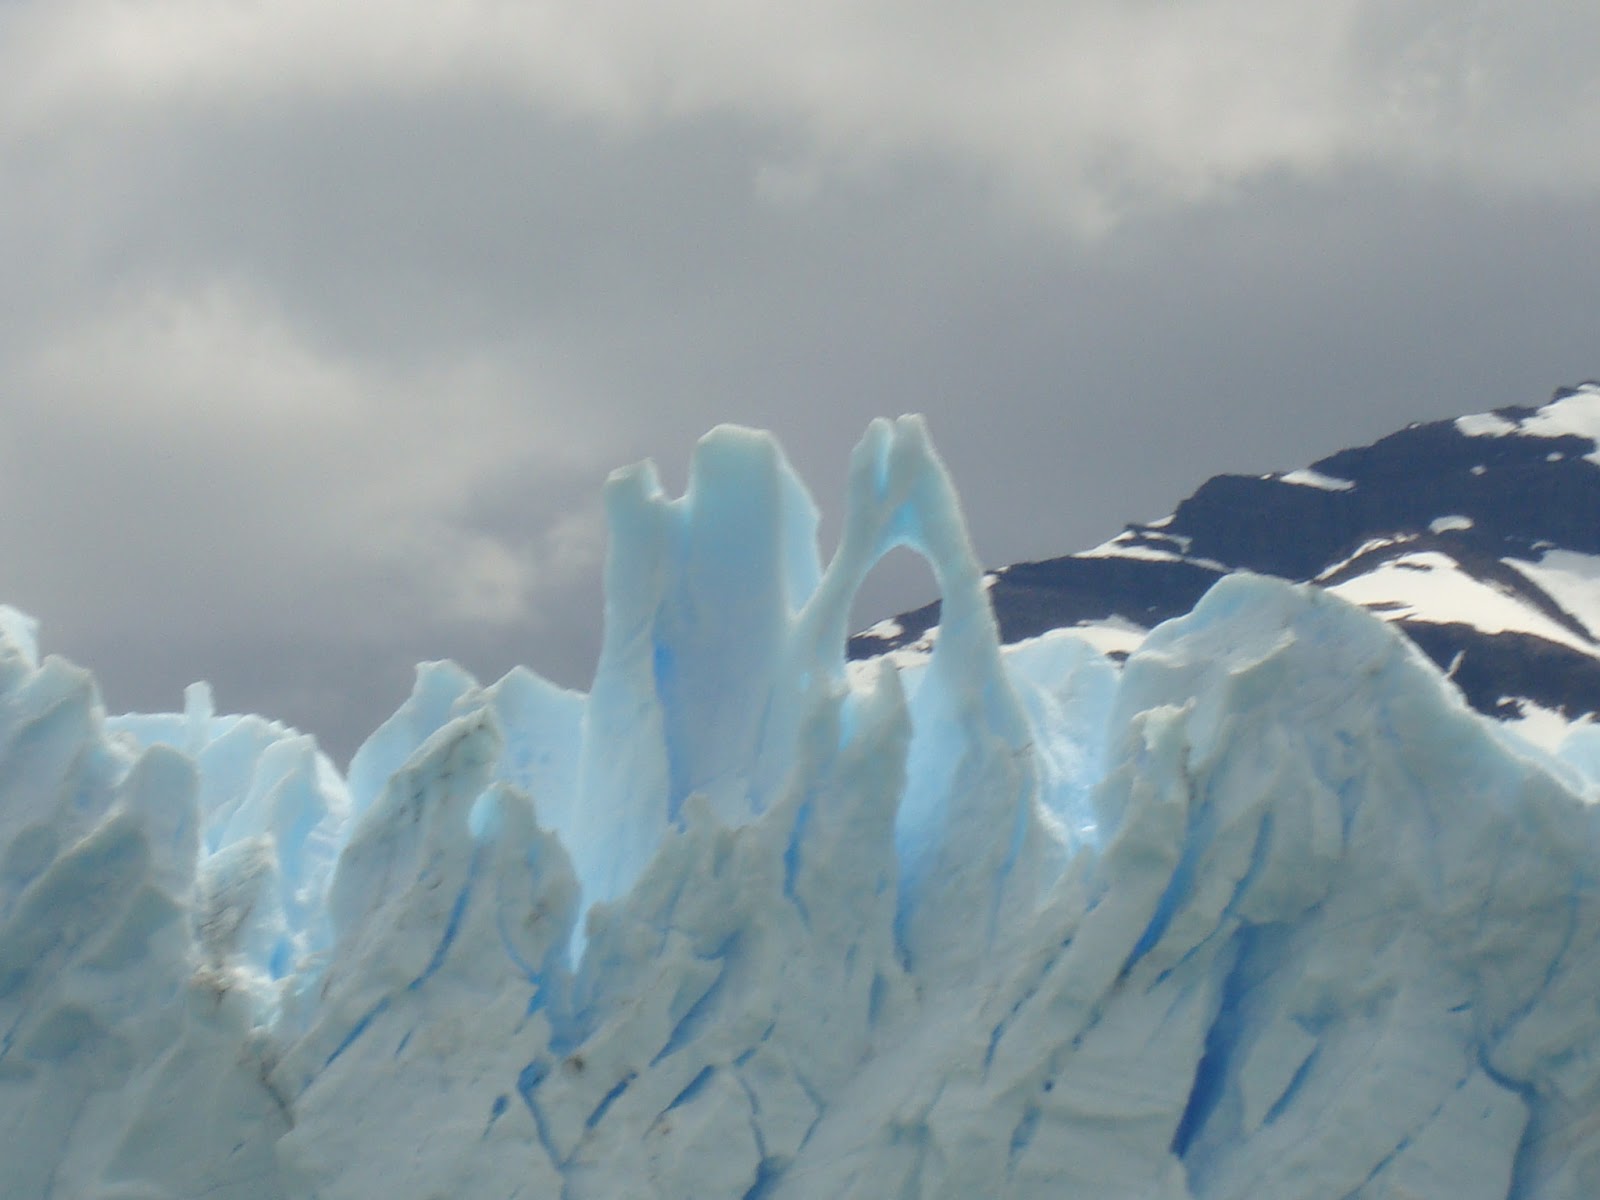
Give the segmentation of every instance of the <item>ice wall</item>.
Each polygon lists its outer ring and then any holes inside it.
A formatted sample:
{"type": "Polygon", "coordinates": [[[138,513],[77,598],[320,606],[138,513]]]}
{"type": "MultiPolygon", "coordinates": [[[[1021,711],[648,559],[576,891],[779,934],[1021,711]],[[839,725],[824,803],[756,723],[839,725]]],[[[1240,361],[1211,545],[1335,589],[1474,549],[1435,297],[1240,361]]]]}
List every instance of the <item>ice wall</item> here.
{"type": "Polygon", "coordinates": [[[1121,670],[1066,634],[1001,651],[952,489],[919,421],[876,422],[853,456],[843,544],[823,569],[811,500],[768,437],[720,428],[700,445],[683,498],[666,498],[647,465],[610,481],[605,653],[587,697],[518,670],[486,688],[449,663],[421,667],[413,694],[339,775],[308,739],[258,717],[218,716],[199,685],[180,714],[106,718],[86,673],[37,653],[31,622],[0,609],[0,1168],[8,1197],[86,1200],[725,1197],[1437,1198],[1587,1200],[1600,1193],[1600,907],[1590,742],[1558,760],[1531,750],[1465,709],[1431,665],[1379,621],[1323,593],[1242,575],[1223,580],[1191,615],[1158,628],[1121,670]],[[927,556],[944,597],[944,624],[928,662],[845,670],[849,600],[878,557],[900,543],[927,556]]]}

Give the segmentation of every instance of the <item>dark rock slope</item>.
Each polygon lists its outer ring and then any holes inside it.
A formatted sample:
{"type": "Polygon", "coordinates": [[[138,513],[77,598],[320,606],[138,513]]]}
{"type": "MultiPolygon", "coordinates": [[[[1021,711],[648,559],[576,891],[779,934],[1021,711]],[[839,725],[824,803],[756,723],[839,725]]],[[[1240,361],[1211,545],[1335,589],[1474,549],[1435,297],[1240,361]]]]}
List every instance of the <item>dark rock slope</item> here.
{"type": "MultiPolygon", "coordinates": [[[[1548,404],[1409,426],[1368,446],[1340,451],[1302,470],[1256,476],[1222,475],[1207,481],[1164,520],[1129,527],[1114,539],[1088,552],[1001,568],[992,575],[991,596],[1005,641],[1012,642],[1073,626],[1114,656],[1122,656],[1155,624],[1188,611],[1219,576],[1240,569],[1321,585],[1396,623],[1456,681],[1475,709],[1509,720],[1555,713],[1569,721],[1600,712],[1600,382],[1560,389],[1548,404]]],[[[852,659],[928,646],[940,616],[936,603],[884,622],[850,640],[852,659]]]]}

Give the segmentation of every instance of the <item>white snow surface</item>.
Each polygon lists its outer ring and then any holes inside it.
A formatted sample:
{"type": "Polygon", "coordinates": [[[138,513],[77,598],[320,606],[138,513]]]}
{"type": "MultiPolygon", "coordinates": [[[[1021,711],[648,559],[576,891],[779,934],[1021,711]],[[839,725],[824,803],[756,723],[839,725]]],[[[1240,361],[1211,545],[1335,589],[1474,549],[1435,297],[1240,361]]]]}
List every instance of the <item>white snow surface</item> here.
{"type": "MultiPolygon", "coordinates": [[[[1429,550],[1401,554],[1358,576],[1330,586],[1329,591],[1373,611],[1385,620],[1409,620],[1439,624],[1462,623],[1488,634],[1511,631],[1531,634],[1591,655],[1596,645],[1513,595],[1463,570],[1447,553],[1429,550]]],[[[1522,571],[1525,565],[1518,561],[1515,568],[1522,571]]]]}
{"type": "Polygon", "coordinates": [[[1535,564],[1518,558],[1503,560],[1549,595],[1564,611],[1582,623],[1592,637],[1600,635],[1600,557],[1572,551],[1551,549],[1545,551],[1535,564]]]}
{"type": "MultiPolygon", "coordinates": [[[[1518,433],[1542,437],[1578,436],[1600,445],[1600,386],[1589,384],[1580,387],[1560,399],[1542,407],[1520,423],[1518,433]]],[[[1592,462],[1600,462],[1600,448],[1584,456],[1592,462]]]]}
{"type": "Polygon", "coordinates": [[[1468,437],[1497,437],[1515,433],[1519,428],[1518,424],[1493,413],[1466,415],[1456,419],[1455,424],[1459,432],[1468,437]]]}
{"type": "Polygon", "coordinates": [[[1278,482],[1330,491],[1346,491],[1355,488],[1354,482],[1326,475],[1309,468],[1299,468],[1277,476],[1278,482]]]}
{"type": "MultiPolygon", "coordinates": [[[[1600,384],[1588,381],[1525,417],[1513,421],[1495,413],[1476,414],[1459,418],[1454,423],[1462,434],[1471,437],[1496,437],[1514,434],[1547,438],[1575,436],[1589,440],[1596,447],[1584,458],[1600,464],[1600,384]]],[[[1559,451],[1549,455],[1549,461],[1560,461],[1559,451]]]]}
{"type": "Polygon", "coordinates": [[[1394,545],[1398,545],[1415,540],[1416,535],[1409,533],[1398,533],[1392,536],[1370,539],[1363,543],[1351,554],[1344,559],[1330,565],[1319,572],[1314,578],[1318,581],[1324,581],[1330,578],[1363,556],[1394,545]]]}
{"type": "Polygon", "coordinates": [[[1119,537],[1080,553],[1077,557],[1088,558],[1104,558],[1117,557],[1156,562],[1186,562],[1184,555],[1178,552],[1119,537]]]}
{"type": "Polygon", "coordinates": [[[724,427],[700,444],[684,498],[666,498],[647,465],[610,480],[605,652],[587,696],[519,670],[486,687],[449,663],[421,667],[413,694],[340,775],[307,738],[259,717],[218,716],[199,686],[179,714],[108,719],[86,672],[37,652],[31,622],[0,609],[0,1168],[7,1200],[399,1200],[941,1198],[1592,1200],[1600,1191],[1600,807],[1600,731],[1577,729],[1555,758],[1475,715],[1401,634],[1333,594],[1253,576],[1224,578],[1190,615],[1153,629],[1120,670],[1078,636],[1047,636],[1003,652],[950,484],[916,419],[875,423],[854,456],[842,545],[825,570],[816,557],[814,506],[770,438],[724,427]],[[903,675],[886,661],[853,682],[842,660],[850,601],[868,569],[897,543],[925,554],[944,596],[942,631],[925,662],[903,675]]]}
{"type": "Polygon", "coordinates": [[[1149,531],[1158,529],[1160,525],[1151,525],[1140,531],[1127,531],[1090,549],[1076,554],[1076,558],[1123,558],[1154,562],[1188,563],[1220,571],[1228,570],[1225,565],[1208,558],[1188,555],[1188,547],[1193,539],[1179,535],[1153,534],[1149,531]],[[1167,543],[1172,549],[1150,544],[1153,540],[1167,543]]]}
{"type": "Polygon", "coordinates": [[[1518,710],[1517,715],[1500,719],[1501,728],[1513,731],[1525,741],[1549,751],[1560,753],[1568,740],[1577,730],[1593,728],[1588,720],[1573,721],[1560,711],[1544,707],[1524,697],[1501,697],[1499,702],[1518,710]]]}

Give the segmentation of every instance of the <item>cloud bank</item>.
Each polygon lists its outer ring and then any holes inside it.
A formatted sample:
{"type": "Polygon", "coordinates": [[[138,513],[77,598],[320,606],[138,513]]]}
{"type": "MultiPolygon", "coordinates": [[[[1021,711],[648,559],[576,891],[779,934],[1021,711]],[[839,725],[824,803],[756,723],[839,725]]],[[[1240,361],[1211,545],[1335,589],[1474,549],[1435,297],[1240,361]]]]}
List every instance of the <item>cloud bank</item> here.
{"type": "MultiPolygon", "coordinates": [[[[992,563],[1069,551],[1161,511],[1214,471],[1285,468],[1409,420],[1544,398],[1552,387],[1594,374],[1600,215],[1600,14],[1585,4],[1338,1],[1300,10],[1260,0],[920,4],[369,3],[10,2],[0,21],[0,498],[8,599],[44,617],[46,641],[96,665],[119,707],[168,707],[189,677],[211,675],[223,704],[288,714],[346,749],[397,701],[411,659],[458,655],[485,676],[526,660],[571,684],[585,683],[598,637],[598,487],[608,469],[653,453],[674,485],[699,433],[724,420],[775,428],[825,499],[838,491],[840,450],[876,414],[924,410],[967,495],[980,550],[992,563]]],[[[863,601],[872,614],[927,598],[916,565],[863,601]]]]}

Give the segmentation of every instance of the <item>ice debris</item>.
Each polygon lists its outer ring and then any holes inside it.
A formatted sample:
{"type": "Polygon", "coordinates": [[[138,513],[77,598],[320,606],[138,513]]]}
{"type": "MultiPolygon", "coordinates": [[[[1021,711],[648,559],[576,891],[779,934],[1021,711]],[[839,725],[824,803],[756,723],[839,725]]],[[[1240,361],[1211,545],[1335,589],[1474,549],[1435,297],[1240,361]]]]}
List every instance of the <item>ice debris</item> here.
{"type": "Polygon", "coordinates": [[[449,663],[421,667],[413,694],[340,775],[306,737],[259,717],[219,716],[200,685],[178,715],[107,717],[85,672],[37,652],[31,621],[0,609],[0,1174],[12,1200],[249,1200],[970,1197],[1588,1200],[1600,1193],[1600,936],[1593,730],[1560,760],[1527,747],[1471,712],[1404,637],[1333,595],[1247,575],[1225,578],[1190,615],[1157,628],[1121,669],[1067,632],[1002,650],[952,488],[918,420],[874,423],[853,457],[843,544],[823,570],[812,502],[770,437],[723,427],[701,443],[684,497],[667,499],[648,465],[612,478],[604,658],[587,697],[518,670],[485,687],[449,663]],[[942,632],[925,663],[845,671],[848,604],[867,571],[896,544],[926,555],[944,597],[942,632]]]}

